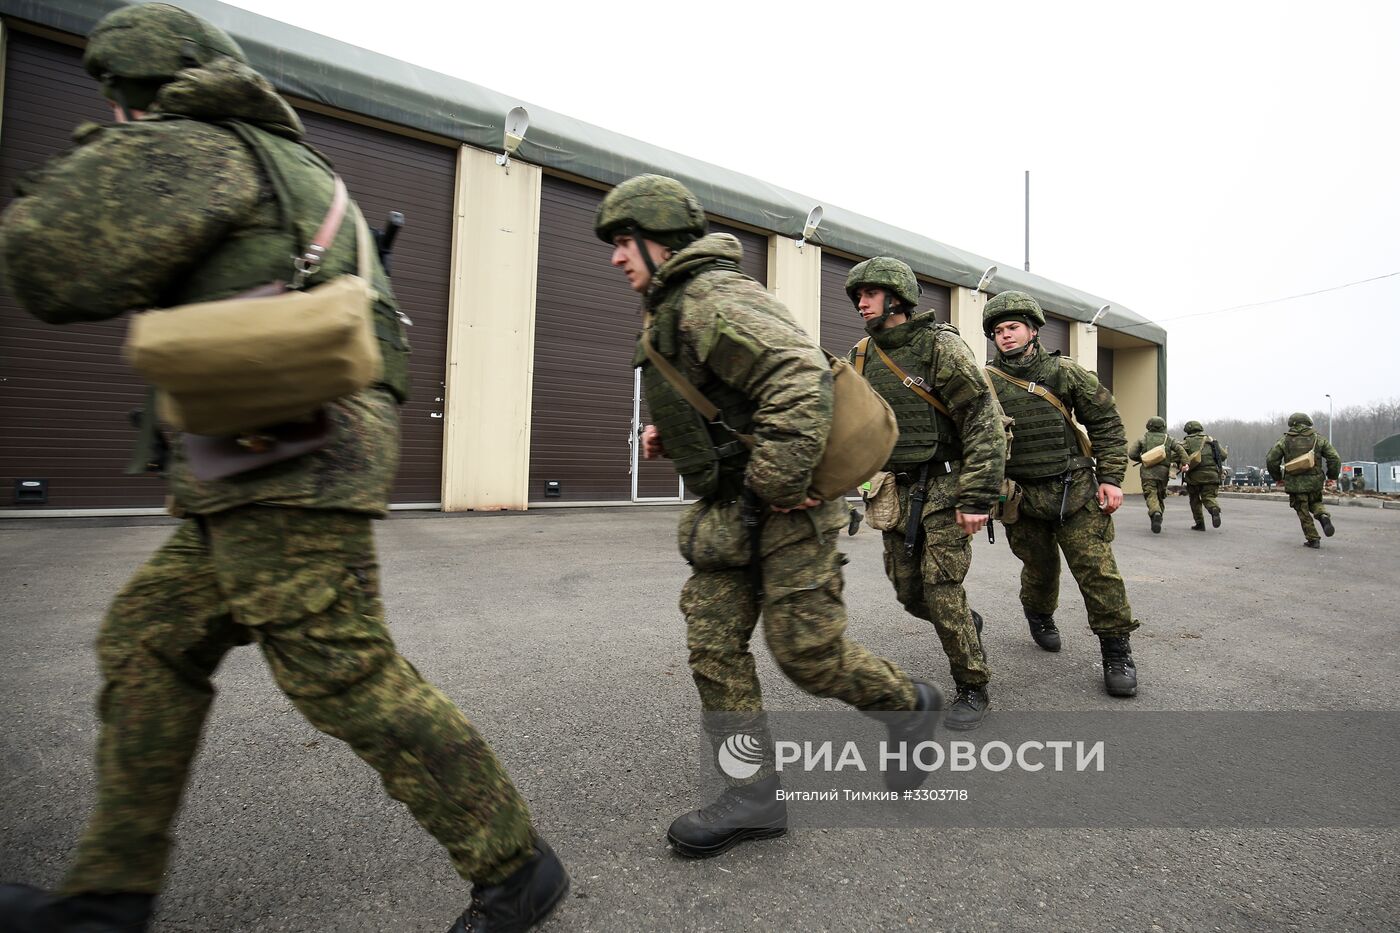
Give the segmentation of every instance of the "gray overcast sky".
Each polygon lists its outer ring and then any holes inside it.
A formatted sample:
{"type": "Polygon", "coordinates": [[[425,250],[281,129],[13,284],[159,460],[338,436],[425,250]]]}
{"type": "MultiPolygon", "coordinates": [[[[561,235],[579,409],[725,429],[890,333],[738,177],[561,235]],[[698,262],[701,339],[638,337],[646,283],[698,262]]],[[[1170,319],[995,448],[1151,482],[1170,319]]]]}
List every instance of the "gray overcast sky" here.
{"type": "Polygon", "coordinates": [[[1170,420],[1325,410],[1329,391],[1338,408],[1400,396],[1400,380],[1380,346],[1400,307],[1400,275],[1316,296],[1219,314],[1204,313],[1400,272],[1400,5],[1392,2],[1076,2],[773,3],[712,0],[706,3],[444,3],[425,0],[236,0],[235,5],[470,81],[591,123],[734,169],[1018,267],[1023,262],[1023,171],[1031,170],[1031,270],[1132,308],[1168,328],[1170,420]]]}

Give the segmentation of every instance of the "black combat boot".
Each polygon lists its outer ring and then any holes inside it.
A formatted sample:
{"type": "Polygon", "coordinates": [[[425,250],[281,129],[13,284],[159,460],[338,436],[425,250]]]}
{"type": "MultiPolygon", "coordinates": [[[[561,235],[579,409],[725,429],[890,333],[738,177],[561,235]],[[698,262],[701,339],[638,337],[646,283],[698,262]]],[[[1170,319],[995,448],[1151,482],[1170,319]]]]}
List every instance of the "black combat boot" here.
{"type": "Polygon", "coordinates": [[[913,710],[902,714],[883,714],[889,735],[886,747],[893,751],[904,745],[906,768],[890,767],[885,769],[884,778],[887,789],[898,791],[911,790],[920,786],[929,776],[929,772],[914,765],[914,747],[932,739],[943,707],[942,693],[930,683],[911,677],[915,690],[915,706],[913,710]]]}
{"type": "Polygon", "coordinates": [[[1219,509],[1210,510],[1210,512],[1212,523],[1212,527],[1217,528],[1221,527],[1221,510],[1219,509]]]}
{"type": "Polygon", "coordinates": [[[944,724],[947,728],[962,731],[972,730],[980,725],[990,704],[989,696],[985,687],[976,687],[959,684],[953,701],[944,717],[944,724]]]}
{"type": "Polygon", "coordinates": [[[492,885],[474,884],[470,906],[455,922],[447,933],[522,933],[543,921],[565,896],[569,888],[569,878],[561,862],[546,842],[537,836],[534,845],[534,855],[528,862],[502,882],[492,885]]]}
{"type": "Polygon", "coordinates": [[[1334,535],[1335,529],[1329,515],[1323,514],[1317,518],[1322,527],[1325,536],[1330,537],[1334,535]]]}
{"type": "Polygon", "coordinates": [[[718,855],[742,841],[775,838],[787,833],[787,813],[785,803],[777,798],[780,783],[776,774],[752,784],[726,788],[712,804],[679,816],[668,829],[667,840],[677,853],[688,858],[706,858],[718,855]]]}
{"type": "Polygon", "coordinates": [[[147,930],[153,913],[155,895],[133,893],[57,895],[26,885],[1,885],[0,890],[0,929],[8,933],[140,933],[147,930]]]}
{"type": "Polygon", "coordinates": [[[1195,523],[1191,526],[1191,530],[1196,531],[1205,531],[1205,526],[1203,521],[1195,523]]]}
{"type": "Polygon", "coordinates": [[[1129,635],[1119,636],[1100,636],[1105,687],[1110,696],[1123,697],[1131,697],[1137,694],[1137,678],[1135,665],[1131,653],[1129,635]]]}
{"type": "Polygon", "coordinates": [[[1162,526],[1162,513],[1158,512],[1150,514],[1151,529],[1154,534],[1160,534],[1162,526]]]}
{"type": "Polygon", "coordinates": [[[1320,539],[1306,539],[1304,545],[1305,547],[1315,549],[1320,549],[1320,539]]]}
{"type": "Polygon", "coordinates": [[[1061,650],[1061,638],[1054,621],[1053,614],[1043,614],[1024,609],[1025,616],[1029,623],[1031,635],[1036,644],[1046,651],[1057,652],[1061,650]]]}

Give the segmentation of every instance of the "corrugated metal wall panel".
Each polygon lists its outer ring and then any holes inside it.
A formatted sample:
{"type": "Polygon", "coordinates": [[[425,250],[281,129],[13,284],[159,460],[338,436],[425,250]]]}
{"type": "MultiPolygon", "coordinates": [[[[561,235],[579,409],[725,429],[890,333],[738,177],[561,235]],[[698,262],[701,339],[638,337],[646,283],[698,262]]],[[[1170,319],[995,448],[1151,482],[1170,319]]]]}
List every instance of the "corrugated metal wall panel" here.
{"type": "MultiPolygon", "coordinates": [[[[545,501],[545,484],[552,479],[561,482],[561,501],[625,501],[631,498],[628,437],[631,429],[633,375],[631,363],[640,322],[640,300],[619,270],[609,264],[609,250],[593,233],[593,218],[605,192],[547,175],[543,181],[530,460],[529,501],[545,501]]],[[[767,281],[767,237],[711,220],[711,231],[735,234],[745,248],[741,268],[761,282],[767,281]]],[[[641,497],[673,497],[677,493],[677,479],[669,461],[640,462],[638,484],[641,497]]],[[[643,424],[648,420],[643,402],[643,424]]]]}
{"type": "Polygon", "coordinates": [[[405,225],[396,240],[391,260],[392,284],[401,309],[414,323],[407,329],[412,351],[410,360],[411,400],[401,408],[400,463],[390,501],[397,503],[438,502],[441,498],[443,426],[442,422],[444,387],[457,150],[316,113],[299,111],[307,129],[308,141],[332,161],[372,227],[380,227],[391,209],[405,213],[405,225]]]}
{"type": "MultiPolygon", "coordinates": [[[[135,437],[127,412],[142,405],[146,391],[119,354],[128,324],[125,319],[55,328],[31,317],[6,293],[0,295],[0,506],[10,507],[15,478],[48,479],[48,509],[159,507],[164,499],[164,483],[159,478],[122,476],[135,437]]],[[[3,128],[0,132],[0,195],[8,206],[19,177],[70,146],[72,130],[82,121],[110,121],[111,113],[92,79],[82,70],[80,49],[10,30],[7,44],[3,128]]]]}
{"type": "Polygon", "coordinates": [[[1063,354],[1068,355],[1070,351],[1069,340],[1070,324],[1068,320],[1054,317],[1047,315],[1046,325],[1038,331],[1040,343],[1047,351],[1060,350],[1063,354]]]}
{"type": "Polygon", "coordinates": [[[1112,392],[1113,388],[1113,379],[1114,361],[1113,350],[1099,346],[1097,353],[1097,372],[1100,382],[1112,392]]]}
{"type": "MultiPolygon", "coordinates": [[[[0,295],[0,464],[5,506],[15,477],[49,479],[49,508],[159,507],[165,487],[158,478],[122,476],[134,435],[126,413],[144,402],[144,389],[119,355],[127,326],[125,319],[57,328],[42,324],[17,307],[9,295],[0,295]]],[[[389,209],[403,210],[409,222],[396,244],[394,286],[405,310],[413,319],[413,400],[404,410],[403,452],[393,502],[419,502],[440,500],[441,421],[430,417],[437,410],[444,370],[455,150],[368,128],[323,115],[302,112],[310,141],[334,161],[372,224],[380,223],[389,209]]],[[[0,189],[9,200],[19,175],[68,147],[72,129],[81,122],[110,120],[110,111],[81,65],[81,50],[23,33],[9,33],[3,131],[0,135],[0,189]]]]}
{"type": "MultiPolygon", "coordinates": [[[[853,306],[844,289],[845,281],[856,261],[823,250],[821,261],[821,345],[835,355],[844,357],[865,333],[863,320],[853,306]]],[[[922,295],[916,313],[933,309],[939,322],[949,322],[951,315],[951,293],[948,287],[921,278],[922,295]]]]}

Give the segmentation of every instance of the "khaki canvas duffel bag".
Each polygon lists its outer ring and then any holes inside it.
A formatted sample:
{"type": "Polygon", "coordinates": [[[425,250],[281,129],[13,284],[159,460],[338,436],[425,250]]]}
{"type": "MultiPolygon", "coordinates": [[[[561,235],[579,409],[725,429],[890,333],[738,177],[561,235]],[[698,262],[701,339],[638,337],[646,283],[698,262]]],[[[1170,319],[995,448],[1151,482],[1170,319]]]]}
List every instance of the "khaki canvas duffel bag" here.
{"type": "Polygon", "coordinates": [[[1284,473],[1290,475],[1296,475],[1314,471],[1317,463],[1316,452],[1317,443],[1315,442],[1313,447],[1303,454],[1288,460],[1283,467],[1284,473]]]}
{"type": "Polygon", "coordinates": [[[300,262],[292,286],[273,282],[231,298],[145,312],[132,318],[125,349],[126,357],[145,380],[158,389],[158,417],[178,430],[204,435],[231,436],[308,416],[326,403],[365,388],[381,377],[383,364],[373,323],[372,240],[364,219],[356,210],[358,275],[343,275],[308,290],[298,287],[301,278],[314,272],[332,243],[348,205],[348,193],[338,176],[331,208],[300,262]]]}
{"type": "Polygon", "coordinates": [[[1166,460],[1167,456],[1166,446],[1164,445],[1158,445],[1151,449],[1142,453],[1140,460],[1142,467],[1152,467],[1160,464],[1166,460]]]}

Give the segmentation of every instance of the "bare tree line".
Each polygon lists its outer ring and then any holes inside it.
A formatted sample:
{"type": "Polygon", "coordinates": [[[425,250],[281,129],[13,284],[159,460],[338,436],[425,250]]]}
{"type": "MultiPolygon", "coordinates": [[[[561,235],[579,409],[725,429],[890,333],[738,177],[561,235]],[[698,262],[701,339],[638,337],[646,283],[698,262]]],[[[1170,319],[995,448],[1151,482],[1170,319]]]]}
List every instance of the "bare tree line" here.
{"type": "MultiPolygon", "coordinates": [[[[1247,466],[1264,466],[1267,452],[1287,429],[1288,411],[1253,420],[1231,419],[1210,420],[1186,418],[1173,422],[1168,431],[1179,440],[1184,434],[1183,425],[1188,420],[1201,420],[1207,433],[1229,449],[1228,461],[1231,469],[1241,469],[1247,466]]],[[[1400,432],[1400,398],[1335,410],[1331,439],[1343,461],[1373,460],[1373,447],[1377,442],[1400,432]]],[[[1310,412],[1315,430],[1324,437],[1329,436],[1328,413],[1325,409],[1310,412]]],[[[1128,426],[1129,438],[1135,437],[1134,426],[1128,426]]],[[[1136,426],[1140,434],[1143,426],[1136,426]]]]}

